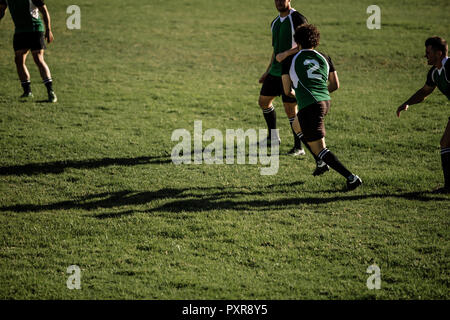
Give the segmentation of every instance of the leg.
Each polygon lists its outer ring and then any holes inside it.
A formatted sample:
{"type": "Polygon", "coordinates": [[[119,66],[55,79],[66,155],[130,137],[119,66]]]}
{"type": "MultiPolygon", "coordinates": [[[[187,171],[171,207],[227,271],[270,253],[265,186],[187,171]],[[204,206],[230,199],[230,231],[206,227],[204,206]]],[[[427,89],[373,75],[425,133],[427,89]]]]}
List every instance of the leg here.
{"type": "Polygon", "coordinates": [[[42,49],[40,50],[36,50],[32,51],[32,55],[35,62],[38,67],[42,80],[44,81],[48,79],[51,79],[51,74],[49,68],[44,59],[44,50],[42,49]]]}
{"type": "Polygon", "coordinates": [[[325,138],[321,138],[320,140],[312,141],[313,142],[308,142],[308,144],[310,147],[313,153],[317,156],[319,156],[320,152],[325,149],[326,149],[325,138]]]}
{"type": "Polygon", "coordinates": [[[313,173],[313,176],[317,176],[321,175],[326,172],[330,170],[329,169],[325,162],[324,162],[317,157],[317,156],[312,150],[310,146],[307,141],[306,141],[302,132],[302,129],[299,120],[297,115],[292,123],[292,128],[297,137],[305,146],[310,152],[314,158],[316,162],[316,168],[313,173]]]}
{"type": "Polygon", "coordinates": [[[331,151],[326,148],[325,140],[326,139],[322,138],[316,141],[308,142],[311,148],[316,155],[328,165],[340,174],[347,179],[347,189],[352,190],[356,188],[362,184],[361,179],[357,176],[351,173],[338,159],[331,151]]]}
{"type": "Polygon", "coordinates": [[[441,154],[442,166],[444,175],[444,179],[445,183],[444,188],[445,189],[450,192],[450,117],[445,130],[440,142],[441,150],[441,154]]]}
{"type": "Polygon", "coordinates": [[[30,81],[30,75],[28,70],[26,66],[26,60],[29,50],[25,49],[21,50],[19,50],[15,51],[15,62],[19,78],[22,82],[26,81],[30,81]]]}
{"type": "Polygon", "coordinates": [[[287,97],[283,95],[283,97],[285,112],[289,120],[294,139],[294,145],[292,149],[289,153],[289,154],[294,155],[304,155],[305,153],[302,147],[300,138],[298,136],[298,131],[301,130],[299,123],[297,119],[297,102],[291,102],[285,101],[287,97]],[[293,128],[295,124],[296,128],[293,128]]]}
{"type": "Polygon", "coordinates": [[[258,103],[263,112],[264,117],[269,131],[269,137],[271,137],[271,131],[272,129],[276,129],[276,112],[274,107],[273,106],[273,102],[275,98],[275,96],[268,96],[260,95],[258,103]]]}
{"type": "Polygon", "coordinates": [[[47,89],[49,102],[56,102],[57,100],[55,93],[53,91],[52,81],[51,74],[49,68],[44,59],[44,49],[37,49],[39,50],[34,50],[33,49],[32,54],[34,61],[38,68],[42,79],[47,89]]]}
{"type": "Polygon", "coordinates": [[[331,151],[326,148],[325,137],[326,132],[324,124],[324,118],[329,108],[329,102],[320,101],[321,102],[310,105],[300,110],[298,117],[306,140],[312,151],[317,157],[343,176],[347,179],[347,188],[350,190],[354,189],[362,184],[361,179],[357,176],[351,173],[337,158],[331,151]]]}
{"type": "Polygon", "coordinates": [[[26,66],[26,59],[29,51],[30,50],[26,49],[15,50],[15,62],[18,75],[24,92],[21,98],[26,98],[33,97],[32,91],[31,88],[30,75],[28,70],[26,66]]]}

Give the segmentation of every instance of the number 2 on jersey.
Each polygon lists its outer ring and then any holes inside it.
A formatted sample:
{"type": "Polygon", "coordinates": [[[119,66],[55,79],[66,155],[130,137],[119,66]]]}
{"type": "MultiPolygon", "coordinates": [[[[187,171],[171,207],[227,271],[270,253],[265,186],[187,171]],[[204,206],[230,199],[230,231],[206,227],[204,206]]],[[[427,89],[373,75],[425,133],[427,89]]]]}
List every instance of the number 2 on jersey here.
{"type": "Polygon", "coordinates": [[[315,74],[314,71],[318,70],[320,67],[319,63],[316,60],[312,59],[308,59],[304,61],[304,65],[307,66],[311,64],[314,65],[307,70],[308,78],[311,79],[322,79],[322,76],[319,74],[315,74]]]}

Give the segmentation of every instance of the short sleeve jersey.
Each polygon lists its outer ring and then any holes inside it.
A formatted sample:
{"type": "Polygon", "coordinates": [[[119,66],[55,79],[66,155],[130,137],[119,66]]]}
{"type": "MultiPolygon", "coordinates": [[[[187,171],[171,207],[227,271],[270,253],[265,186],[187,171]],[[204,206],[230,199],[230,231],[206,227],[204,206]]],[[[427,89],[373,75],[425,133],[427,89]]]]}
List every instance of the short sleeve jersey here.
{"type": "Polygon", "coordinates": [[[44,25],[40,17],[38,8],[44,5],[44,0],[0,0],[0,4],[7,5],[11,14],[12,19],[15,25],[15,33],[36,32],[44,32],[44,25]]]}
{"type": "Polygon", "coordinates": [[[307,49],[302,49],[293,58],[289,74],[292,81],[296,96],[299,110],[307,106],[317,102],[331,100],[328,89],[328,81],[329,73],[336,71],[330,57],[315,50],[307,49]]]}
{"type": "MultiPolygon", "coordinates": [[[[279,16],[273,20],[271,24],[272,40],[272,44],[274,51],[275,56],[296,46],[295,40],[294,39],[295,29],[300,25],[307,22],[307,19],[301,14],[294,9],[291,9],[289,15],[285,17],[281,17],[279,16]]],[[[283,69],[283,64],[287,65],[286,66],[287,74],[289,69],[291,59],[287,59],[280,64],[275,58],[269,71],[270,74],[274,76],[281,76],[283,69]]]]}
{"type": "Polygon", "coordinates": [[[450,100],[450,61],[447,56],[442,62],[442,69],[437,69],[434,65],[429,71],[427,76],[426,85],[433,87],[437,86],[442,93],[450,100]]]}

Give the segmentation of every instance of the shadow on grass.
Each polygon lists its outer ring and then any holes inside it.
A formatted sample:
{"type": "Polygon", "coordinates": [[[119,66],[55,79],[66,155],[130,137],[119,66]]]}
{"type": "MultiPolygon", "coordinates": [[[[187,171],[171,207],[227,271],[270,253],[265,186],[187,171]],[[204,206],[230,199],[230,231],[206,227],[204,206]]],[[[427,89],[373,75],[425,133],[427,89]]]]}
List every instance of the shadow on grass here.
{"type": "Polygon", "coordinates": [[[40,163],[34,163],[23,165],[0,167],[0,176],[13,175],[26,175],[49,174],[58,174],[63,173],[67,168],[84,169],[91,169],[115,165],[124,166],[130,166],[150,164],[165,164],[172,163],[170,156],[161,156],[157,157],[153,156],[141,156],[143,157],[129,158],[107,158],[97,159],[75,160],[68,160],[40,163]]]}
{"type": "MultiPolygon", "coordinates": [[[[90,195],[77,199],[41,205],[29,204],[24,204],[0,207],[0,212],[34,212],[66,210],[72,209],[90,211],[101,209],[118,209],[129,206],[150,205],[155,200],[167,200],[165,204],[149,209],[141,209],[134,208],[120,212],[102,213],[94,217],[100,219],[113,218],[140,213],[165,212],[177,213],[184,212],[201,212],[217,210],[260,211],[273,210],[279,208],[294,208],[306,204],[325,204],[340,201],[355,201],[369,199],[378,199],[395,198],[416,201],[449,201],[448,198],[437,196],[429,192],[414,192],[391,194],[366,194],[350,195],[346,194],[330,196],[323,195],[269,200],[262,199],[240,200],[244,197],[262,197],[273,192],[274,188],[287,186],[291,188],[296,185],[302,185],[303,181],[292,184],[283,184],[266,186],[257,191],[242,191],[239,187],[223,188],[219,187],[195,188],[166,188],[155,191],[139,192],[128,190],[112,193],[102,193],[90,195]]],[[[277,193],[282,193],[282,190],[276,190],[277,193]]]]}

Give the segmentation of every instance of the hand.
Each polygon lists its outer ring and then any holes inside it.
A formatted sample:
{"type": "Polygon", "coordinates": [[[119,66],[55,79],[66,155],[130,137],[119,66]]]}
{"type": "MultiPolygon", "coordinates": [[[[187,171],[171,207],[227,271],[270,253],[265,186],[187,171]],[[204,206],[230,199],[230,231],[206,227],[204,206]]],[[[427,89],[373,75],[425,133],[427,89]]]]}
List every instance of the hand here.
{"type": "Polygon", "coordinates": [[[259,83],[263,83],[268,75],[268,72],[265,72],[261,77],[259,80],[259,83]]]}
{"type": "Polygon", "coordinates": [[[296,98],[295,92],[292,88],[291,91],[288,96],[292,98],[296,98]]]}
{"type": "Polygon", "coordinates": [[[47,41],[47,43],[49,43],[53,42],[54,38],[51,30],[46,30],[45,34],[45,38],[47,41]]]}
{"type": "Polygon", "coordinates": [[[397,117],[401,117],[400,116],[401,111],[407,111],[409,107],[410,106],[406,104],[402,104],[400,107],[399,106],[397,110],[396,114],[397,112],[397,117]]]}
{"type": "Polygon", "coordinates": [[[281,63],[286,57],[288,55],[284,52],[282,53],[280,53],[276,55],[276,60],[281,63]]]}

